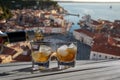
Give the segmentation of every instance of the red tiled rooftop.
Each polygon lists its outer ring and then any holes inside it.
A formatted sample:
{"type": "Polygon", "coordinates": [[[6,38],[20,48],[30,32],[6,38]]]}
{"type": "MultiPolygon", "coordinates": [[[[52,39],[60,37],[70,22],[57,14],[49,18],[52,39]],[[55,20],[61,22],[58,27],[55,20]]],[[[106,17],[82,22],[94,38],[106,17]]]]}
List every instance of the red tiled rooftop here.
{"type": "Polygon", "coordinates": [[[4,49],[2,53],[3,54],[14,55],[16,52],[17,51],[13,49],[8,47],[4,47],[4,49]]]}
{"type": "Polygon", "coordinates": [[[113,37],[118,38],[120,38],[120,35],[118,34],[111,34],[113,33],[109,34],[113,37]]]}
{"type": "Polygon", "coordinates": [[[107,42],[107,38],[103,35],[101,34],[97,34],[96,36],[95,34],[93,41],[94,39],[94,44],[102,43],[106,43],[107,42]]]}
{"type": "Polygon", "coordinates": [[[52,13],[47,12],[43,14],[47,15],[50,15],[52,13]]]}
{"type": "Polygon", "coordinates": [[[61,16],[58,14],[51,14],[54,16],[61,16]]]}
{"type": "Polygon", "coordinates": [[[114,23],[113,24],[113,25],[115,28],[119,28],[120,30],[120,24],[114,23]]]}
{"type": "Polygon", "coordinates": [[[120,41],[118,41],[117,44],[120,44],[120,41]]]}
{"type": "Polygon", "coordinates": [[[113,37],[109,37],[108,39],[108,43],[112,45],[116,45],[117,43],[117,42],[113,37]]]}
{"type": "Polygon", "coordinates": [[[120,47],[114,46],[109,45],[111,44],[103,43],[99,44],[101,43],[97,44],[94,44],[92,48],[92,51],[101,52],[102,53],[109,54],[113,55],[120,56],[120,47]]]}
{"type": "Polygon", "coordinates": [[[98,37],[94,39],[94,43],[91,50],[94,51],[103,53],[108,54],[119,56],[120,56],[120,47],[114,46],[116,45],[110,45],[113,44],[114,41],[112,40],[108,42],[109,39],[108,38],[104,36],[99,36],[101,37],[98,37]]]}
{"type": "MultiPolygon", "coordinates": [[[[31,49],[30,51],[29,47],[27,47],[23,46],[24,50],[26,48],[25,52],[26,50],[27,52],[27,54],[23,54],[23,51],[22,54],[19,55],[13,59],[13,60],[17,62],[18,61],[31,61],[31,55],[30,57],[31,53],[31,49]]],[[[12,48],[8,47],[5,47],[2,53],[1,55],[0,53],[0,63],[2,61],[2,57],[6,57],[5,58],[8,56],[14,56],[17,52],[17,51],[13,49],[16,45],[12,48]]]]}

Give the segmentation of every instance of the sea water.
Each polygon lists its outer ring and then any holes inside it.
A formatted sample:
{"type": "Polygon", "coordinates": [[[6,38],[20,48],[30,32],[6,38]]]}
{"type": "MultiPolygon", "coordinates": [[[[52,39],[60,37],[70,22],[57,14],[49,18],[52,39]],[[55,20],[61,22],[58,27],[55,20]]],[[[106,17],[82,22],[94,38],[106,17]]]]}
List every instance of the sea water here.
{"type": "Polygon", "coordinates": [[[73,16],[69,15],[64,17],[69,21],[74,23],[74,24],[71,29],[70,32],[73,32],[73,30],[78,29],[81,27],[77,24],[81,18],[83,16],[87,14],[91,15],[91,18],[97,20],[97,19],[110,20],[108,21],[120,20],[120,2],[116,3],[59,3],[62,7],[70,13],[73,14],[77,14],[81,15],[79,17],[75,16],[73,16]]]}

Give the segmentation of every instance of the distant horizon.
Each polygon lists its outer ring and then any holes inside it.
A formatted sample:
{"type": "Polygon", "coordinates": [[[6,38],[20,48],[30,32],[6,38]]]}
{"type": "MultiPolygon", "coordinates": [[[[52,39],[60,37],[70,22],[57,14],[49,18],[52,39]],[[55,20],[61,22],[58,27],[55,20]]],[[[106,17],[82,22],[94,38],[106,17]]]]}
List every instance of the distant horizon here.
{"type": "Polygon", "coordinates": [[[120,0],[53,0],[56,1],[67,2],[67,1],[70,2],[120,2],[120,0]]]}

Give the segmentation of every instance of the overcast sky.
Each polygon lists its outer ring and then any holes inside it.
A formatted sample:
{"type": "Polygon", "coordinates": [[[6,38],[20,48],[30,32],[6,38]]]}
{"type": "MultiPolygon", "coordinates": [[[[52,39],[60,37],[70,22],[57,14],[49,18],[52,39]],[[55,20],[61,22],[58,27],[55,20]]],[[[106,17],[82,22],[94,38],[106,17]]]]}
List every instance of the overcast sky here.
{"type": "Polygon", "coordinates": [[[57,1],[74,1],[87,2],[120,2],[120,0],[54,0],[57,1]]]}

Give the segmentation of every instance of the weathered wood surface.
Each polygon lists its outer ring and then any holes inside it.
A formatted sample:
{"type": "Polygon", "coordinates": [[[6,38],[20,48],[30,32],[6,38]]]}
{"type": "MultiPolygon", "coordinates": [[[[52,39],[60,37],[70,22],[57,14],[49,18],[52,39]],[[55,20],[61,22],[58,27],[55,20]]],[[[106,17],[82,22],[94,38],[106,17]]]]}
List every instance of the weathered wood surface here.
{"type": "Polygon", "coordinates": [[[0,64],[0,80],[120,80],[120,60],[101,61],[92,61],[87,60],[83,61],[78,61],[76,62],[76,66],[74,68],[70,68],[62,70],[59,70],[55,67],[57,67],[57,63],[55,62],[51,62],[50,65],[50,69],[39,72],[40,71],[35,71],[34,74],[31,74],[31,62],[22,62],[14,63],[4,64],[0,64]]]}

